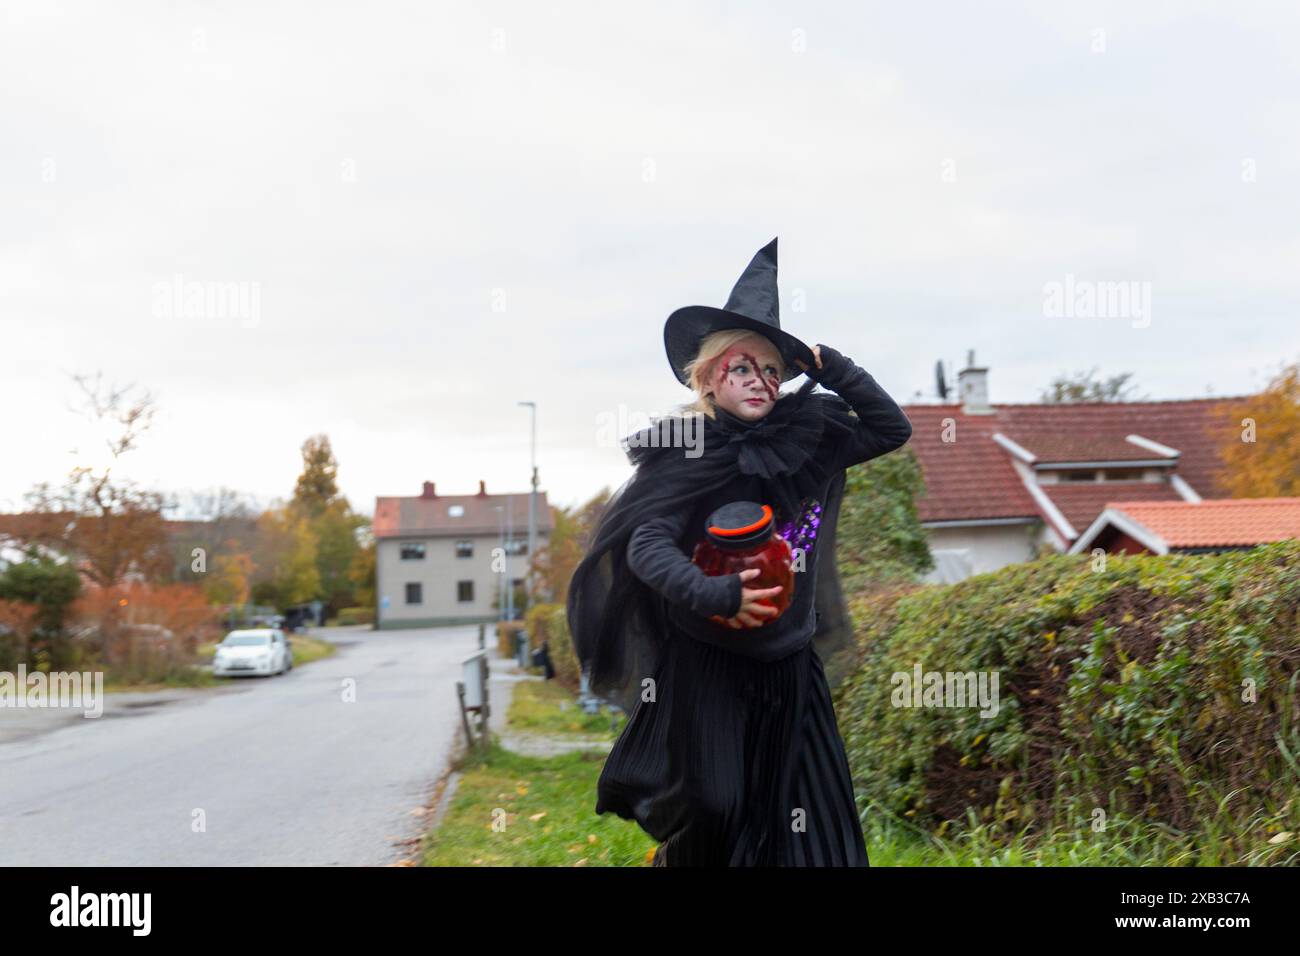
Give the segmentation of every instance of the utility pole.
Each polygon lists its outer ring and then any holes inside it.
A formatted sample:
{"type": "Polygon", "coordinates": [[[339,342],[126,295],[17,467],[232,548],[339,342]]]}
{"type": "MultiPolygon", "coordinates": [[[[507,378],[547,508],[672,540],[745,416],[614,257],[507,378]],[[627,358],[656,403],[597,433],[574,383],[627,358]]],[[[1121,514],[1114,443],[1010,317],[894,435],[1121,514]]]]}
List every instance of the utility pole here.
{"type": "MultiPolygon", "coordinates": [[[[504,561],[505,548],[505,544],[503,514],[503,508],[500,504],[494,507],[497,513],[497,517],[499,537],[499,544],[504,561]]],[[[500,583],[504,580],[503,576],[498,578],[499,582],[498,587],[498,618],[499,622],[505,620],[505,612],[506,606],[504,586],[500,583]]]]}
{"type": "Polygon", "coordinates": [[[513,583],[510,568],[510,554],[514,546],[513,529],[513,495],[508,493],[506,506],[507,516],[507,538],[504,557],[505,563],[505,581],[507,597],[507,621],[514,621],[514,598],[513,583]]]}

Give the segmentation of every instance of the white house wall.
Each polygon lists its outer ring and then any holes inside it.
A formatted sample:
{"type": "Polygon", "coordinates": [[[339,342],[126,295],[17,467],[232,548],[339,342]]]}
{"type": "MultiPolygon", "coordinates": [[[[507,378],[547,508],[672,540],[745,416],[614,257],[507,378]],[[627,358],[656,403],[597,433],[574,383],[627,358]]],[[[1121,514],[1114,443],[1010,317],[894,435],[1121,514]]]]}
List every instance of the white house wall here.
{"type": "Polygon", "coordinates": [[[1009,564],[1032,560],[1034,556],[1034,546],[1040,524],[1025,524],[969,526],[925,528],[930,551],[941,550],[965,551],[972,575],[997,570],[1009,564]]]}
{"type": "MultiPolygon", "coordinates": [[[[501,586],[501,575],[492,570],[492,551],[500,545],[497,535],[455,537],[381,539],[377,542],[376,573],[378,608],[377,626],[381,628],[431,626],[461,622],[490,621],[498,618],[499,612],[494,603],[501,586]],[[421,542],[426,546],[424,559],[401,559],[402,544],[421,542]],[[405,604],[407,582],[422,583],[423,603],[416,605],[405,604]],[[458,581],[473,580],[473,601],[458,602],[458,581]],[[457,558],[456,543],[464,540],[473,541],[473,557],[457,558]]],[[[526,555],[512,555],[509,560],[509,573],[512,580],[526,577],[526,555]]],[[[546,535],[539,533],[537,539],[539,548],[545,543],[546,535]]]]}

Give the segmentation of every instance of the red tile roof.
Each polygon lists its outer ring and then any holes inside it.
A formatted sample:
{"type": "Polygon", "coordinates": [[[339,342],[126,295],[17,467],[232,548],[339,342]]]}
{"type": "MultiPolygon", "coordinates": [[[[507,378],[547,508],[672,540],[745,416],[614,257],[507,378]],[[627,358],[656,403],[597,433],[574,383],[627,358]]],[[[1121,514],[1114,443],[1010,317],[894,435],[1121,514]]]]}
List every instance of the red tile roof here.
{"type": "Polygon", "coordinates": [[[921,521],[961,520],[1009,517],[1038,517],[1038,510],[1012,465],[1009,454],[991,438],[1001,427],[996,415],[965,415],[960,405],[907,405],[902,408],[913,426],[912,436],[906,447],[912,448],[922,466],[927,493],[916,502],[921,521]]]}
{"type": "MultiPolygon", "coordinates": [[[[1130,433],[1178,450],[1180,454],[1176,472],[1203,497],[1213,497],[1218,489],[1218,477],[1224,467],[1216,457],[1224,437],[1214,431],[1235,406],[1240,406],[1246,399],[1241,397],[1129,403],[1079,403],[1011,405],[997,406],[999,418],[1004,420],[1003,434],[1024,445],[1019,436],[1046,434],[1123,441],[1130,433]]],[[[1147,451],[1136,456],[1149,459],[1161,457],[1154,452],[1147,451]]]]}
{"type": "MultiPolygon", "coordinates": [[[[919,517],[925,522],[1018,517],[1046,517],[1029,494],[1013,464],[1013,454],[992,439],[999,432],[1034,455],[1039,462],[1159,460],[1166,456],[1126,439],[1133,434],[1179,451],[1170,470],[1204,498],[1225,494],[1218,480],[1227,467],[1218,458],[1226,424],[1247,397],[1232,397],[1132,403],[995,404],[987,414],[967,414],[960,404],[902,406],[914,428],[910,446],[921,463],[928,493],[917,501],[919,517]]],[[[1096,518],[1108,496],[1115,497],[1115,484],[1039,486],[1080,533],[1096,518]]],[[[1127,496],[1145,499],[1178,497],[1172,486],[1151,483],[1127,496]]]]}
{"type": "Polygon", "coordinates": [[[1012,433],[1003,433],[1035,456],[1038,461],[1046,463],[1155,460],[1167,457],[1130,441],[1123,435],[1066,434],[1021,428],[1012,433]]]}
{"type": "Polygon", "coordinates": [[[1121,512],[1162,540],[1170,548],[1245,546],[1300,537],[1300,497],[1204,500],[1200,502],[1176,502],[1122,501],[1110,503],[1107,507],[1121,512]]]}
{"type": "Polygon", "coordinates": [[[1114,482],[1092,482],[1062,483],[1040,486],[1073,527],[1076,535],[1082,534],[1106,506],[1108,502],[1118,497],[1133,501],[1164,502],[1180,502],[1184,500],[1170,484],[1138,481],[1118,481],[1114,482]]]}
{"type": "MultiPolygon", "coordinates": [[[[375,538],[382,538],[416,534],[439,535],[468,534],[497,534],[499,526],[496,506],[501,506],[501,528],[512,518],[514,535],[526,534],[528,525],[529,492],[516,492],[511,497],[511,511],[506,511],[508,495],[482,493],[473,495],[399,496],[377,497],[373,525],[375,538]],[[451,505],[460,505],[464,513],[459,517],[452,517],[448,511],[451,505]]],[[[539,533],[552,531],[553,523],[545,491],[537,492],[537,528],[539,533]]]]}

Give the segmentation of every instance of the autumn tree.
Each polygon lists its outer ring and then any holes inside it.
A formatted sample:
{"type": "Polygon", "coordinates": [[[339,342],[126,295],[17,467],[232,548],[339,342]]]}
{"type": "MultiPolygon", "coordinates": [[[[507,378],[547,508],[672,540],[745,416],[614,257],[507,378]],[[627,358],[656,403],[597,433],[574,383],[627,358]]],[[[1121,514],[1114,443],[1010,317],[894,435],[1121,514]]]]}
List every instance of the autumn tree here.
{"type": "Polygon", "coordinates": [[[288,507],[268,509],[258,520],[259,542],[257,552],[261,560],[255,574],[252,590],[253,602],[282,608],[316,599],[320,589],[320,577],[316,562],[317,539],[305,518],[288,507]]]}
{"type": "Polygon", "coordinates": [[[303,469],[298,478],[289,507],[311,520],[317,519],[333,504],[339,500],[337,481],[338,466],[333,454],[327,435],[320,434],[308,438],[301,447],[303,469]]]}
{"type": "Polygon", "coordinates": [[[585,503],[570,508],[552,507],[553,528],[547,539],[539,549],[532,566],[536,579],[550,601],[563,604],[567,599],[568,587],[576,567],[588,550],[595,527],[610,498],[610,490],[607,486],[585,503]]]}
{"type": "Polygon", "coordinates": [[[322,598],[330,611],[354,605],[357,599],[353,565],[360,547],[357,533],[369,524],[366,518],[353,512],[347,500],[339,492],[337,481],[338,466],[327,435],[320,434],[308,438],[301,447],[303,466],[287,509],[294,518],[303,521],[311,531],[316,543],[315,561],[319,583],[318,592],[306,599],[322,598]]]}
{"type": "MultiPolygon", "coordinates": [[[[79,578],[80,592],[69,609],[67,625],[51,637],[50,648],[67,650],[49,656],[71,659],[98,648],[103,663],[114,666],[135,657],[140,639],[137,616],[148,606],[193,605],[199,588],[191,586],[188,593],[167,591],[172,569],[169,535],[162,511],[169,506],[168,498],[121,477],[118,466],[150,426],[155,410],[151,395],[133,396],[134,386],[103,386],[102,375],[73,377],[81,391],[83,414],[104,433],[108,456],[97,463],[76,465],[60,489],[43,482],[27,495],[28,511],[11,522],[9,534],[37,553],[58,561],[79,578]],[[143,608],[133,601],[132,594],[145,595],[143,608]]],[[[188,622],[200,613],[193,607],[176,619],[188,622]]]]}
{"type": "Polygon", "coordinates": [[[109,464],[101,470],[91,466],[75,466],[59,490],[43,482],[26,495],[28,510],[14,524],[13,537],[72,559],[82,574],[97,586],[110,587],[133,573],[145,579],[163,579],[170,571],[169,543],[162,512],[168,501],[163,495],[142,488],[113,474],[113,468],[123,455],[136,446],[141,433],[148,428],[154,413],[153,399],[147,393],[135,400],[128,395],[134,386],[102,388],[99,374],[92,383],[87,376],[78,375],[74,377],[84,396],[83,412],[95,423],[115,428],[117,433],[106,440],[111,457],[109,464]]]}
{"type": "Polygon", "coordinates": [[[376,608],[376,547],[373,538],[367,535],[368,540],[363,541],[354,555],[349,571],[349,575],[352,588],[353,602],[352,607],[376,608]]]}
{"type": "Polygon", "coordinates": [[[1098,370],[1095,366],[1090,370],[1061,375],[1051,381],[1048,388],[1040,393],[1040,401],[1051,404],[1091,402],[1112,402],[1145,401],[1148,397],[1135,394],[1135,387],[1130,381],[1134,373],[1126,372],[1102,379],[1097,377],[1098,370]]]}
{"type": "Polygon", "coordinates": [[[205,578],[204,593],[209,602],[222,606],[241,605],[248,601],[254,572],[254,565],[251,556],[246,553],[230,548],[215,556],[205,578]]]}
{"type": "Polygon", "coordinates": [[[1219,448],[1219,458],[1225,465],[1218,482],[1228,497],[1248,498],[1300,496],[1300,366],[1294,363],[1282,367],[1262,392],[1233,402],[1225,408],[1219,428],[1223,438],[1219,448]]]}
{"type": "Polygon", "coordinates": [[[360,548],[357,538],[358,531],[368,524],[365,518],[352,512],[346,501],[337,501],[330,504],[312,524],[317,537],[317,566],[321,584],[321,595],[331,611],[357,604],[356,587],[353,575],[353,565],[360,548]]]}
{"type": "Polygon", "coordinates": [[[171,521],[173,580],[201,583],[211,574],[217,559],[223,556],[228,559],[242,555],[251,562],[257,541],[257,519],[259,511],[235,490],[223,487],[213,492],[191,493],[184,509],[194,520],[171,521]],[[195,549],[200,549],[204,559],[202,565],[195,567],[195,549]]]}
{"type": "Polygon", "coordinates": [[[83,591],[74,605],[74,614],[79,620],[97,622],[85,638],[90,649],[116,680],[126,683],[147,682],[188,675],[198,643],[216,638],[218,634],[216,616],[197,583],[154,583],[138,580],[128,580],[109,588],[91,587],[83,591]]]}

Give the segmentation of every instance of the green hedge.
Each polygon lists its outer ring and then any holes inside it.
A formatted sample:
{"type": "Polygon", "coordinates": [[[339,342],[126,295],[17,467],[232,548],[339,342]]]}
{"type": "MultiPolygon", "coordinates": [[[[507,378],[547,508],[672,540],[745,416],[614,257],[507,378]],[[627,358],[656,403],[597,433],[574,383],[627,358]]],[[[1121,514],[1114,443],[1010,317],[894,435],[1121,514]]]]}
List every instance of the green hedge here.
{"type": "Polygon", "coordinates": [[[933,833],[970,826],[1025,837],[1062,830],[1095,835],[1098,821],[1146,824],[1179,836],[1210,830],[1226,842],[1225,857],[1256,862],[1290,858],[1300,826],[1300,712],[1295,691],[1300,649],[1300,542],[1292,541],[1219,555],[1107,557],[1102,567],[1087,556],[1053,556],[945,586],[928,586],[853,603],[857,642],[852,673],[836,691],[837,711],[859,792],[870,802],[933,833]],[[998,673],[1000,710],[983,718],[977,707],[894,706],[894,673],[912,673],[918,661],[924,671],[998,673]],[[1257,700],[1244,699],[1253,684],[1257,700]]]}
{"type": "Polygon", "coordinates": [[[368,624],[375,624],[375,611],[373,607],[350,607],[340,609],[337,616],[335,623],[341,626],[368,624]]]}
{"type": "MultiPolygon", "coordinates": [[[[517,634],[527,629],[527,621],[497,621],[495,625],[497,651],[502,657],[515,658],[517,651],[517,634]]],[[[530,648],[533,646],[531,633],[529,636],[530,648]]]]}
{"type": "Polygon", "coordinates": [[[528,612],[527,621],[531,647],[539,648],[544,640],[548,643],[548,653],[558,682],[576,692],[580,689],[581,677],[580,667],[567,626],[566,605],[558,603],[537,604],[528,612]]]}

